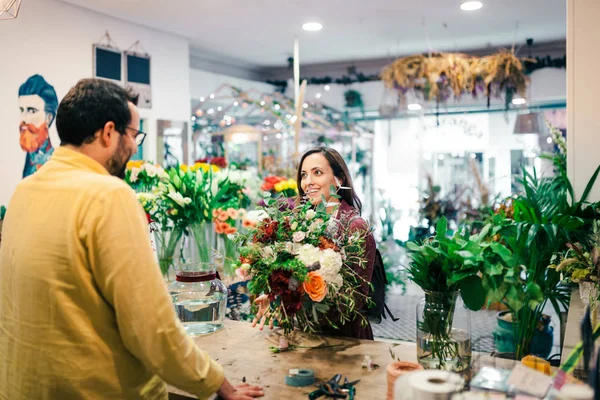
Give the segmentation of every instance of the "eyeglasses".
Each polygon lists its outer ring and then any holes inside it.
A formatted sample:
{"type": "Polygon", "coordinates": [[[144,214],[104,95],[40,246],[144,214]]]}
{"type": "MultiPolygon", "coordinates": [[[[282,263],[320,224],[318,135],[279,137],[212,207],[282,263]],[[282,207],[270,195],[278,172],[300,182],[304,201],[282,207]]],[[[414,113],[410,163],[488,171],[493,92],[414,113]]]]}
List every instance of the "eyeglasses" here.
{"type": "Polygon", "coordinates": [[[125,128],[130,130],[136,132],[135,140],[138,147],[142,145],[144,141],[147,134],[143,132],[130,127],[125,128]]]}

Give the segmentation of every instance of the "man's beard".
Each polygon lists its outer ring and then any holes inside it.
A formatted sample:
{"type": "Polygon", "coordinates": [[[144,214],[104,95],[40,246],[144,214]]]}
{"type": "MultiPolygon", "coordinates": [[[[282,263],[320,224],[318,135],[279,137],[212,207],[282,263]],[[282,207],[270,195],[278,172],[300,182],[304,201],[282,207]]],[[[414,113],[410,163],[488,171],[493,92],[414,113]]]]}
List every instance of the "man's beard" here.
{"type": "Polygon", "coordinates": [[[20,126],[20,145],[23,150],[29,153],[37,152],[47,140],[49,136],[47,124],[44,122],[38,128],[31,124],[21,123],[20,126]]]}
{"type": "Polygon", "coordinates": [[[128,151],[126,147],[122,136],[119,136],[119,144],[115,153],[107,162],[107,169],[110,174],[119,178],[124,179],[127,163],[132,156],[128,151]]]}

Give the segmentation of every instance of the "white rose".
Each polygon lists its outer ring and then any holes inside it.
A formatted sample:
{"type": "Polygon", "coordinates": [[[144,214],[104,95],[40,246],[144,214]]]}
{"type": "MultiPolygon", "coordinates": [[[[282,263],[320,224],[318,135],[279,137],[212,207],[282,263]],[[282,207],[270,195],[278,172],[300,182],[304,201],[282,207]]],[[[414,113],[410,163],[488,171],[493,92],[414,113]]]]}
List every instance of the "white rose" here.
{"type": "Polygon", "coordinates": [[[130,182],[134,183],[135,182],[138,180],[138,176],[141,171],[139,168],[135,167],[131,169],[130,182]]]}
{"type": "Polygon", "coordinates": [[[187,198],[183,199],[185,198],[179,193],[175,192],[169,192],[167,196],[177,204],[182,207],[185,207],[185,205],[190,203],[192,199],[187,198]],[[186,204],[186,200],[190,200],[187,202],[186,204]]]}
{"type": "Polygon", "coordinates": [[[258,222],[268,217],[268,214],[263,210],[250,210],[252,211],[248,211],[246,215],[246,219],[247,219],[254,222],[258,222]]]}
{"type": "Polygon", "coordinates": [[[306,235],[306,233],[301,231],[297,231],[299,232],[295,232],[292,237],[293,237],[293,241],[297,243],[301,242],[305,239],[306,235]]]}
{"type": "Polygon", "coordinates": [[[310,209],[306,212],[306,216],[307,220],[311,220],[316,216],[316,212],[314,210],[310,209]]]}

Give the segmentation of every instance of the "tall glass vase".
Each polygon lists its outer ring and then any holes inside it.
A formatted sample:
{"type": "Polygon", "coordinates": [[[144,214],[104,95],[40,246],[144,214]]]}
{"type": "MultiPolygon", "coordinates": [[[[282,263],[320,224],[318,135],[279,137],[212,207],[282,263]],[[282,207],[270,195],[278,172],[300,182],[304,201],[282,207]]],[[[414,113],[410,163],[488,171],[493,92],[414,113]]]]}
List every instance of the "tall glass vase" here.
{"type": "Polygon", "coordinates": [[[425,291],[425,297],[417,306],[417,352],[418,362],[426,369],[438,369],[457,372],[465,371],[471,364],[471,337],[470,314],[459,296],[459,292],[433,292],[425,291]]]}
{"type": "Polygon", "coordinates": [[[183,233],[183,229],[174,227],[169,227],[155,226],[153,231],[155,237],[157,256],[161,272],[167,281],[169,280],[169,272],[174,265],[174,261],[178,251],[183,233]]]}
{"type": "Polygon", "coordinates": [[[216,239],[214,229],[211,222],[204,222],[192,224],[186,229],[182,243],[181,250],[177,264],[204,263],[212,263],[215,261],[216,239]]]}

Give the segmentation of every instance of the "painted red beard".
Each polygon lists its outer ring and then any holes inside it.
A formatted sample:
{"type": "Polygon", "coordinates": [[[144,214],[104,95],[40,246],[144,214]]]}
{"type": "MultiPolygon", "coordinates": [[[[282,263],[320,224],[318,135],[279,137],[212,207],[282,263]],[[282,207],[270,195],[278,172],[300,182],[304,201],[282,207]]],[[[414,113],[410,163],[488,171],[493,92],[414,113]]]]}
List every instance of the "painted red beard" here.
{"type": "Polygon", "coordinates": [[[34,125],[30,124],[21,123],[20,128],[20,145],[23,150],[29,153],[33,152],[38,151],[48,138],[48,128],[46,123],[42,123],[39,127],[35,127],[34,125]]]}

